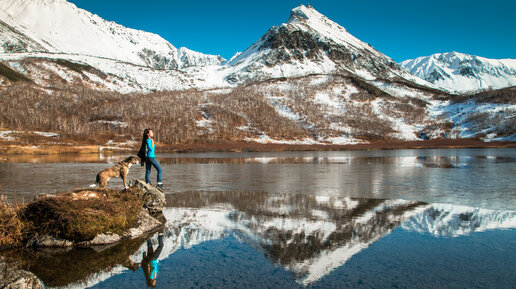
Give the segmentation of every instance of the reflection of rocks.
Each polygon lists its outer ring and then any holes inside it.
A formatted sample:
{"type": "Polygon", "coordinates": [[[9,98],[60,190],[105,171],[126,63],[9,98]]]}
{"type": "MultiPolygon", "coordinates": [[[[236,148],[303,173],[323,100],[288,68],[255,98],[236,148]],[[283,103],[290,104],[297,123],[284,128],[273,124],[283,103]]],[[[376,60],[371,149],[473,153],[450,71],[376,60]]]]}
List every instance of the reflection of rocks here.
{"type": "Polygon", "coordinates": [[[18,268],[17,264],[12,262],[6,263],[5,262],[4,258],[0,258],[0,288],[11,289],[18,289],[31,288],[36,289],[43,288],[41,281],[32,273],[18,268]]]}
{"type": "MultiPolygon", "coordinates": [[[[57,249],[25,250],[8,251],[1,253],[11,260],[16,260],[24,270],[29,270],[42,280],[47,287],[55,287],[66,286],[67,288],[74,287],[87,287],[98,282],[98,281],[105,272],[106,278],[110,277],[113,273],[117,273],[123,271],[125,267],[130,267],[131,263],[130,258],[138,249],[145,242],[145,238],[138,238],[124,241],[111,246],[99,246],[91,248],[74,249],[70,248],[57,249]]],[[[12,270],[11,265],[8,270],[12,270]]]]}
{"type": "Polygon", "coordinates": [[[450,157],[443,156],[439,156],[437,157],[419,157],[418,160],[423,166],[431,168],[460,168],[464,166],[464,163],[461,162],[460,158],[456,156],[450,157]]]}

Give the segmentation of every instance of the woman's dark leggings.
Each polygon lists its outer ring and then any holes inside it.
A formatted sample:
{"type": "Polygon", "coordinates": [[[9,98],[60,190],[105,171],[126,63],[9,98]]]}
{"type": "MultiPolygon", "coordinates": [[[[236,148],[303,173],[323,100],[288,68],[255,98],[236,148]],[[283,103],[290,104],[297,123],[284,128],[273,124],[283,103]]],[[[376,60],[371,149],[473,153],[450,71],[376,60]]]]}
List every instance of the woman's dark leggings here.
{"type": "Polygon", "coordinates": [[[162,171],[161,167],[159,163],[155,157],[147,157],[146,162],[146,170],[145,179],[146,183],[150,184],[150,179],[151,167],[153,166],[156,168],[157,172],[157,182],[160,183],[162,182],[162,171]]]}

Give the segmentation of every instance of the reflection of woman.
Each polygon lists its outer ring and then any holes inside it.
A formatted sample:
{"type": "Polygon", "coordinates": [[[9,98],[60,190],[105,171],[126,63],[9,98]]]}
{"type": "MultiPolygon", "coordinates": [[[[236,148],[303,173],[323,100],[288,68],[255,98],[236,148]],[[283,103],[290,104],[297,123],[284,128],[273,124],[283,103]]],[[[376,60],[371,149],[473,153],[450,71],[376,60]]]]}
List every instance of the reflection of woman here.
{"type": "Polygon", "coordinates": [[[150,178],[151,168],[154,167],[157,171],[157,188],[163,190],[162,177],[162,170],[160,165],[155,156],[155,144],[153,138],[153,131],[150,129],[145,129],[143,135],[142,145],[138,154],[142,159],[145,159],[146,169],[145,180],[147,184],[150,184],[150,178]],[[146,154],[144,153],[146,149],[146,154]],[[145,156],[145,158],[142,157],[145,156]]]}
{"type": "Polygon", "coordinates": [[[164,246],[163,241],[163,235],[161,232],[158,237],[158,248],[154,252],[151,240],[147,240],[147,253],[143,252],[143,259],[141,263],[141,266],[145,274],[146,280],[148,286],[154,288],[156,285],[156,281],[158,270],[158,262],[157,260],[162,251],[164,246]]]}

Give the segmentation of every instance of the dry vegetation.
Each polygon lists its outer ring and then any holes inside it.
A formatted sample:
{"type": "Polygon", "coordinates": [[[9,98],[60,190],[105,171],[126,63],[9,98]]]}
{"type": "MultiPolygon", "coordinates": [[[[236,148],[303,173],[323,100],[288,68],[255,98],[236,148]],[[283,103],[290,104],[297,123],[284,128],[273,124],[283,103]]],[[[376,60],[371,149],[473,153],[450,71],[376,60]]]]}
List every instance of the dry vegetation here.
{"type": "Polygon", "coordinates": [[[76,190],[62,195],[42,197],[26,205],[24,204],[8,203],[4,198],[0,204],[0,248],[18,247],[31,244],[40,237],[46,235],[76,242],[92,240],[98,234],[116,233],[120,235],[134,224],[138,213],[142,210],[143,201],[138,195],[138,188],[133,187],[123,192],[108,189],[104,190],[76,190]],[[94,194],[99,197],[77,197],[86,194],[94,194]]]}
{"type": "Polygon", "coordinates": [[[309,138],[318,140],[341,136],[352,137],[369,141],[392,140],[396,132],[392,121],[402,119],[406,124],[430,127],[439,127],[447,124],[426,117],[426,101],[409,97],[395,97],[366,82],[350,76],[335,75],[331,76],[314,76],[291,79],[278,79],[242,86],[231,90],[211,91],[187,91],[122,94],[71,86],[43,89],[26,82],[18,82],[0,91],[0,128],[13,130],[59,132],[60,137],[46,138],[32,134],[18,135],[17,140],[20,145],[48,144],[79,144],[100,145],[112,140],[119,142],[139,139],[144,128],[150,127],[155,130],[158,143],[171,145],[192,144],[218,144],[243,141],[265,135],[275,139],[291,140],[309,138]],[[321,94],[334,103],[330,105],[320,101],[321,94]],[[321,77],[327,77],[325,81],[315,81],[321,77]]]}
{"type": "Polygon", "coordinates": [[[0,195],[0,249],[13,247],[21,245],[24,238],[24,229],[26,226],[21,217],[21,210],[24,206],[24,202],[20,203],[16,202],[12,203],[8,203],[4,195],[0,195]]]}

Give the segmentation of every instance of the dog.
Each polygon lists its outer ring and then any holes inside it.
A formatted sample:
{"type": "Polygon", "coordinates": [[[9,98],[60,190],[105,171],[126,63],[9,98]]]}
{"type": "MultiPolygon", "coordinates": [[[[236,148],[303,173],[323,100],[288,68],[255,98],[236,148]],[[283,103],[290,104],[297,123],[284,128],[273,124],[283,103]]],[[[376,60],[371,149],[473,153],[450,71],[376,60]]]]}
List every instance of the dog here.
{"type": "Polygon", "coordinates": [[[139,160],[136,156],[131,156],[109,168],[103,170],[97,174],[96,179],[96,184],[102,189],[106,187],[107,183],[111,178],[119,176],[122,178],[123,182],[124,188],[127,188],[126,180],[127,174],[128,176],[129,168],[134,164],[138,164],[139,160]]]}

